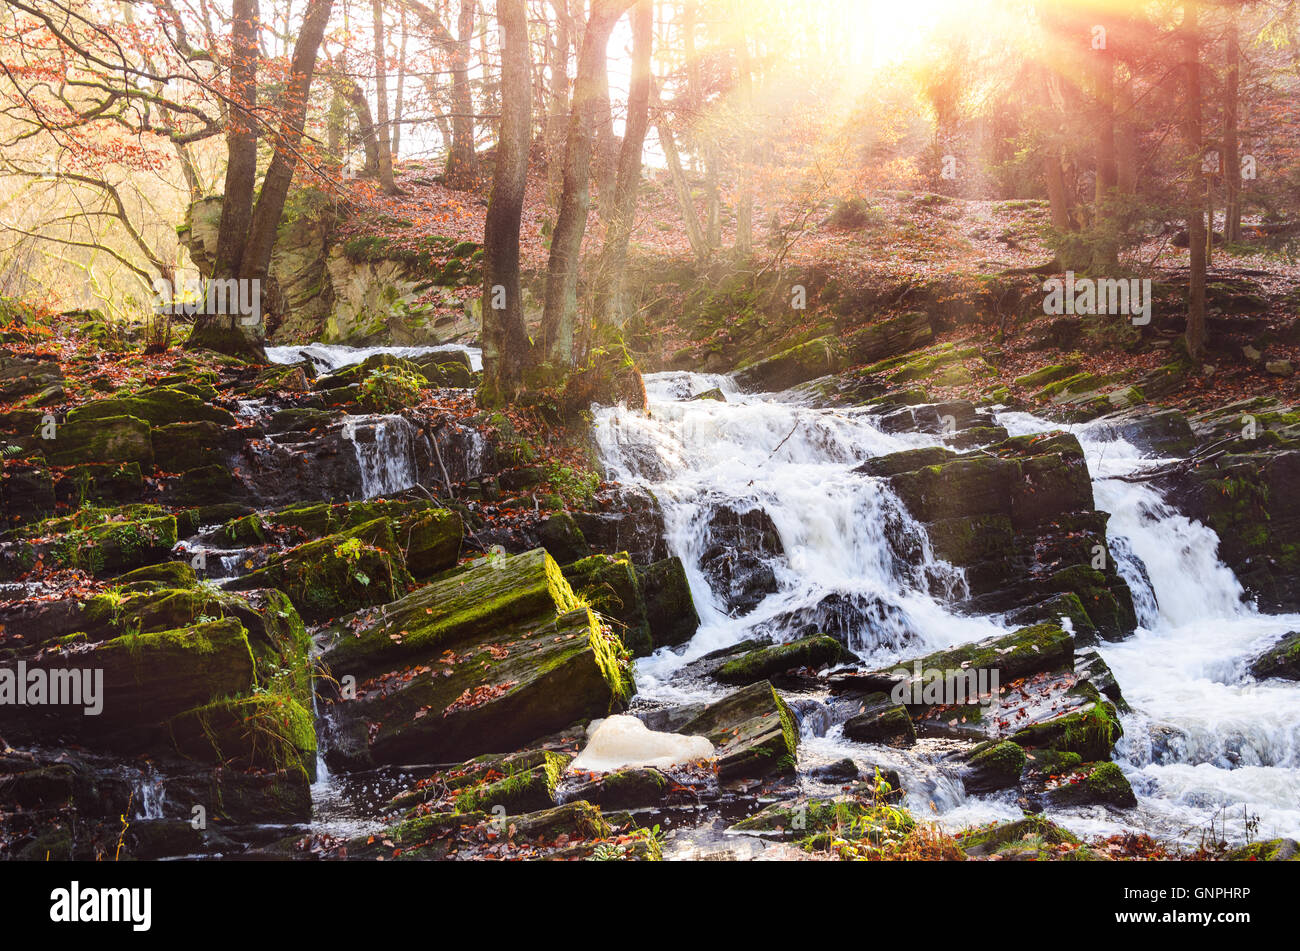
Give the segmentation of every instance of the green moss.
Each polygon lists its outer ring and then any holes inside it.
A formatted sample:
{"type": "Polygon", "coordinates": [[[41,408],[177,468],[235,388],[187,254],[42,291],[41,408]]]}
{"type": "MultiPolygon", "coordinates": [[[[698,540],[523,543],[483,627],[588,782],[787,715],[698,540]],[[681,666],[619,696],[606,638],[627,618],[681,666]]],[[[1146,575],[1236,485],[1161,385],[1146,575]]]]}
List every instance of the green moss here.
{"type": "Polygon", "coordinates": [[[769,646],[750,651],[725,663],[714,672],[714,677],[724,683],[743,685],[766,679],[794,668],[809,667],[815,669],[838,663],[845,655],[844,649],[835,639],[825,635],[816,635],[784,644],[769,646]]]}

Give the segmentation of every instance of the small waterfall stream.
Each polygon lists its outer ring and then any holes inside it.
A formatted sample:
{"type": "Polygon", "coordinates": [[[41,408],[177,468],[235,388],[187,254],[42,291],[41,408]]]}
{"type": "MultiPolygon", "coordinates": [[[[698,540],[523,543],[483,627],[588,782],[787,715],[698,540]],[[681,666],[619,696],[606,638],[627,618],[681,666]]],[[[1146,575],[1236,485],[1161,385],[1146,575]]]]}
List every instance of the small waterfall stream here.
{"type": "MultiPolygon", "coordinates": [[[[668,547],[684,561],[702,622],[696,637],[679,653],[666,649],[638,663],[639,694],[652,700],[678,702],[720,695],[724,688],[670,681],[673,673],[700,655],[762,633],[789,639],[793,618],[825,620],[827,599],[872,607],[867,615],[838,614],[839,621],[859,622],[848,643],[868,665],[880,666],[939,647],[975,640],[1004,630],[995,618],[961,616],[947,607],[962,583],[959,572],[933,558],[924,534],[881,481],[853,471],[864,459],[941,442],[935,435],[882,433],[862,409],[808,409],[777,395],[739,394],[727,377],[676,372],[646,376],[649,414],[609,406],[596,412],[596,437],[608,477],[652,490],[664,508],[668,547]],[[737,617],[713,589],[702,563],[710,543],[710,520],[723,506],[742,513],[761,508],[778,533],[785,554],[767,557],[778,584],[752,610],[737,617]],[[728,401],[690,399],[716,386],[728,401]]],[[[1115,479],[1151,462],[1125,441],[1107,438],[1075,426],[1087,455],[1098,508],[1111,513],[1108,544],[1135,596],[1141,627],[1124,642],[1100,647],[1133,709],[1115,755],[1139,798],[1139,807],[1122,816],[1100,807],[1071,808],[1061,820],[1077,832],[1091,834],[1135,828],[1193,844],[1209,822],[1240,841],[1253,818],[1260,837],[1300,834],[1300,689],[1277,681],[1257,683],[1246,670],[1247,660],[1283,633],[1300,628],[1300,616],[1262,615],[1243,599],[1241,585],[1217,557],[1218,539],[1211,530],[1180,515],[1150,486],[1115,479]]],[[[951,768],[940,763],[944,744],[926,742],[907,752],[853,744],[806,715],[800,767],[845,756],[901,770],[912,807],[953,827],[1021,814],[1012,794],[967,798],[951,768]]],[[[1024,413],[1001,413],[998,420],[1014,435],[1062,428],[1024,413]]]]}

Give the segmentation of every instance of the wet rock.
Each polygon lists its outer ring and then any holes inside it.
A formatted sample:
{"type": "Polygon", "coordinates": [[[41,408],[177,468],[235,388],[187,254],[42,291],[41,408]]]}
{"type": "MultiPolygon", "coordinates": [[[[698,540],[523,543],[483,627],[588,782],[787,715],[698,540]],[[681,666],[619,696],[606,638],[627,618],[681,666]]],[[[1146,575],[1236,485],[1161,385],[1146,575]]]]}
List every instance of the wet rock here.
{"type": "Polygon", "coordinates": [[[772,678],[787,671],[805,667],[816,669],[837,664],[848,654],[840,643],[833,638],[822,635],[801,639],[787,643],[756,648],[723,663],[713,673],[713,677],[723,683],[741,686],[772,678]]]}
{"type": "Polygon", "coordinates": [[[768,514],[759,507],[744,511],[725,505],[718,508],[710,518],[706,529],[708,542],[700,562],[700,567],[715,594],[722,598],[733,616],[742,616],[750,612],[768,595],[777,591],[778,582],[770,561],[784,555],[784,549],[775,525],[768,514]]]}
{"type": "Polygon", "coordinates": [[[718,750],[718,778],[723,783],[746,778],[773,776],[793,773],[800,738],[790,709],[769,682],[762,681],[736,691],[692,713],[680,726],[650,727],[706,737],[718,750]]]}
{"type": "Polygon", "coordinates": [[[1141,414],[1126,414],[1113,418],[1104,418],[1092,424],[1093,430],[1108,438],[1125,440],[1143,452],[1156,456],[1183,456],[1189,454],[1196,446],[1196,438],[1186,417],[1180,411],[1171,409],[1141,414]]]}
{"type": "Polygon", "coordinates": [[[882,692],[864,695],[858,702],[858,712],[843,724],[844,737],[857,742],[878,743],[893,746],[912,746],[916,741],[915,729],[905,707],[893,701],[882,692]]]}
{"type": "Polygon", "coordinates": [[[769,620],[755,625],[752,629],[755,634],[771,639],[787,639],[806,638],[822,633],[834,638],[847,648],[871,649],[883,646],[901,648],[914,636],[905,613],[899,608],[878,597],[855,593],[845,594],[836,592],[825,596],[815,604],[779,614],[769,620]]]}
{"type": "Polygon", "coordinates": [[[981,744],[971,751],[967,758],[967,768],[961,777],[967,793],[985,793],[1017,785],[1026,763],[1026,755],[1024,750],[1016,744],[1009,741],[990,741],[981,744]]]}
{"type": "Polygon", "coordinates": [[[727,402],[725,395],[720,388],[715,387],[690,397],[687,402],[705,400],[719,402],[727,402]]]}
{"type": "Polygon", "coordinates": [[[1250,596],[1256,598],[1261,608],[1270,611],[1300,611],[1300,529],[1300,451],[1264,452],[1228,455],[1160,482],[1169,489],[1169,499],[1188,517],[1202,522],[1219,534],[1219,558],[1232,569],[1250,596]]]}
{"type": "Polygon", "coordinates": [[[1109,759],[1115,743],[1123,734],[1114,705],[1099,699],[1061,716],[1037,723],[1016,732],[1010,739],[1026,749],[1046,748],[1060,752],[1078,753],[1085,761],[1109,759]]]}
{"type": "Polygon", "coordinates": [[[624,554],[620,556],[594,555],[564,567],[564,575],[576,593],[587,600],[590,606],[606,618],[615,621],[617,632],[626,648],[635,656],[647,656],[655,647],[637,573],[629,558],[624,554]]]}
{"type": "Polygon", "coordinates": [[[144,477],[138,462],[120,464],[87,464],[73,467],[65,471],[55,485],[55,499],[71,508],[79,508],[92,503],[120,504],[140,501],[145,491],[144,477]]]}
{"type": "Polygon", "coordinates": [[[835,373],[842,369],[844,361],[842,346],[838,338],[827,336],[804,343],[735,371],[733,377],[738,387],[747,392],[777,392],[830,373],[835,373]]]}
{"type": "Polygon", "coordinates": [[[565,790],[565,797],[571,800],[580,799],[599,806],[604,810],[645,808],[661,804],[668,798],[673,782],[661,770],[653,768],[632,768],[607,773],[565,790]]]}
{"type": "Polygon", "coordinates": [[[665,530],[662,509],[653,495],[641,489],[626,487],[620,487],[605,496],[601,511],[574,512],[573,517],[586,540],[594,550],[610,554],[625,550],[637,565],[644,565],[667,558],[669,553],[664,540],[665,530]]]}
{"type": "Polygon", "coordinates": [[[1061,845],[1080,846],[1080,840],[1067,830],[1040,816],[1027,816],[1022,819],[1004,823],[998,823],[982,828],[965,830],[958,835],[958,843],[969,856],[978,857],[995,854],[1026,840],[1033,842],[1037,850],[1043,846],[1057,846],[1061,845]]]}
{"type": "Polygon", "coordinates": [[[845,758],[836,762],[816,767],[808,772],[809,777],[818,781],[831,784],[852,782],[858,779],[861,773],[853,759],[845,758]]]}
{"type": "Polygon", "coordinates": [[[954,672],[973,675],[951,678],[949,686],[956,692],[947,702],[968,703],[980,699],[977,674],[982,671],[988,674],[997,671],[1000,683],[1005,684],[1040,672],[1065,671],[1073,672],[1074,660],[1073,639],[1057,625],[1043,624],[1021,629],[1012,633],[933,653],[919,659],[900,661],[895,667],[862,673],[852,672],[832,675],[828,680],[837,689],[890,693],[914,680],[914,670],[954,672]]]}
{"type": "Polygon", "coordinates": [[[1300,680],[1300,632],[1292,632],[1287,634],[1273,647],[1263,653],[1250,664],[1250,671],[1258,680],[1274,677],[1292,680],[1300,680]]]}
{"type": "Polygon", "coordinates": [[[1063,777],[1059,785],[1052,786],[1043,796],[1052,807],[1101,804],[1121,808],[1131,808],[1138,804],[1129,782],[1118,765],[1112,762],[1102,762],[1086,765],[1063,777]]]}
{"type": "Polygon", "coordinates": [[[636,569],[640,583],[653,649],[684,644],[694,636],[700,622],[683,564],[679,557],[673,556],[636,569]]]}

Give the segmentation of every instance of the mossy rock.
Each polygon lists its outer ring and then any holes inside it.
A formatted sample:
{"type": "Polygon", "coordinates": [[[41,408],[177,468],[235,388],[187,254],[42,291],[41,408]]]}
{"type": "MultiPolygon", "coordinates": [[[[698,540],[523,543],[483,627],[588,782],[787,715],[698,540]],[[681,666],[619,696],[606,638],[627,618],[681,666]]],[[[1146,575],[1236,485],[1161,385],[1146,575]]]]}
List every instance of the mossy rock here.
{"type": "Polygon", "coordinates": [[[761,647],[747,652],[722,664],[713,674],[714,678],[726,684],[741,686],[767,679],[793,669],[805,667],[816,669],[837,664],[846,657],[846,651],[838,641],[826,635],[815,635],[783,644],[761,647]]]}
{"type": "Polygon", "coordinates": [[[587,801],[606,809],[630,810],[655,806],[663,803],[670,793],[673,783],[662,771],[652,768],[632,768],[607,773],[577,787],[566,790],[566,797],[587,801]]]}
{"type": "Polygon", "coordinates": [[[839,372],[844,366],[845,357],[842,343],[835,337],[825,336],[801,344],[740,369],[733,374],[737,386],[748,392],[776,392],[825,375],[839,372]]]}
{"type": "Polygon", "coordinates": [[[1011,739],[1023,747],[1035,749],[1044,748],[1062,752],[1078,753],[1086,762],[1109,759],[1115,743],[1124,733],[1113,705],[1107,701],[1094,701],[1061,716],[1030,725],[1014,734],[1011,739]]]}
{"type": "Polygon", "coordinates": [[[266,693],[246,697],[220,700],[186,711],[168,721],[173,742],[180,755],[214,764],[244,769],[301,770],[310,776],[315,774],[316,737],[312,714],[299,701],[289,696],[266,693]]]}
{"type": "Polygon", "coordinates": [[[300,614],[307,620],[322,620],[375,604],[397,600],[413,583],[389,520],[380,518],[336,534],[306,543],[274,557],[267,565],[242,576],[227,586],[232,590],[247,590],[253,588],[279,588],[287,594],[300,614]]]}
{"type": "Polygon", "coordinates": [[[1045,794],[1048,802],[1055,806],[1089,805],[1098,804],[1124,808],[1136,807],[1137,800],[1128,780],[1119,766],[1112,762],[1091,763],[1081,767],[1063,777],[1061,783],[1048,789],[1045,794]]]}
{"type": "Polygon", "coordinates": [[[575,592],[603,616],[616,622],[616,629],[626,648],[635,656],[645,656],[652,652],[654,646],[640,583],[635,569],[626,553],[615,555],[594,555],[573,563],[562,570],[575,592]]]}
{"type": "Polygon", "coordinates": [[[644,567],[637,566],[637,573],[645,605],[653,649],[684,644],[692,638],[698,629],[700,621],[683,564],[678,556],[672,556],[644,567]]]}
{"type": "Polygon", "coordinates": [[[1022,819],[1003,823],[996,823],[986,827],[964,830],[957,835],[958,843],[967,854],[973,857],[993,854],[1022,840],[1028,839],[1052,845],[1068,844],[1078,846],[1082,841],[1066,829],[1041,816],[1029,815],[1022,819]]]}
{"type": "MultiPolygon", "coordinates": [[[[429,673],[407,678],[404,667],[358,684],[356,700],[342,699],[334,705],[338,729],[329,757],[342,768],[367,768],[380,763],[396,764],[455,759],[496,750],[518,748],[574,723],[623,710],[634,690],[628,658],[616,636],[603,629],[591,610],[580,608],[547,620],[537,617],[510,625],[497,624],[473,640],[436,645],[426,640],[429,673]]],[[[346,668],[333,666],[335,677],[346,676],[346,668]]]]}
{"type": "Polygon", "coordinates": [[[557,804],[555,800],[556,788],[571,758],[567,755],[546,751],[540,751],[527,768],[504,767],[510,771],[504,775],[497,769],[488,769],[480,775],[480,782],[464,784],[455,795],[455,811],[460,813],[475,812],[493,813],[499,808],[505,810],[508,815],[545,809],[557,804]]]}
{"type": "Polygon", "coordinates": [[[1300,632],[1293,632],[1286,635],[1273,647],[1261,654],[1251,665],[1250,669],[1255,678],[1264,679],[1274,677],[1292,680],[1300,680],[1300,632]]]}
{"type": "Polygon", "coordinates": [[[893,701],[884,693],[873,693],[860,698],[858,711],[843,724],[844,737],[856,742],[877,743],[893,746],[910,746],[916,742],[916,732],[906,707],[893,701]]]}
{"type": "Polygon", "coordinates": [[[165,589],[193,588],[197,583],[195,571],[186,561],[173,560],[128,571],[114,579],[114,586],[121,592],[154,591],[165,589]]]}
{"type": "Polygon", "coordinates": [[[93,504],[114,503],[129,503],[138,501],[144,493],[145,485],[142,471],[139,462],[130,463],[86,464],[74,467],[65,472],[56,489],[56,494],[60,502],[78,508],[93,504]]]}
{"type": "Polygon", "coordinates": [[[699,711],[676,731],[687,734],[706,736],[718,750],[718,781],[725,783],[740,779],[788,774],[794,772],[800,735],[792,712],[769,681],[761,681],[739,689],[699,711]]]}
{"type": "Polygon", "coordinates": [[[68,419],[69,423],[123,416],[129,416],[144,420],[154,426],[185,422],[209,421],[222,426],[234,426],[237,420],[227,411],[209,405],[197,396],[174,387],[156,387],[121,396],[85,403],[69,412],[68,419]]]}
{"type": "Polygon", "coordinates": [[[506,631],[533,618],[550,618],[575,610],[580,604],[556,562],[541,549],[515,556],[496,556],[464,572],[436,581],[385,607],[382,613],[368,612],[356,618],[345,618],[326,632],[324,661],[337,673],[360,674],[398,666],[410,658],[431,658],[462,643],[471,642],[497,631],[506,631]]]}
{"type": "Polygon", "coordinates": [[[1079,376],[1081,366],[1077,363],[1047,365],[1029,373],[1016,378],[1012,381],[1016,386],[1028,389],[1040,389],[1048,385],[1079,376]]]}
{"type": "Polygon", "coordinates": [[[165,733],[160,724],[173,715],[218,699],[248,691],[256,684],[255,665],[245,628],[237,619],[227,618],[154,633],[131,633],[93,644],[73,636],[46,647],[38,658],[28,658],[29,667],[102,672],[102,710],[95,716],[84,716],[81,707],[33,707],[33,714],[7,720],[6,736],[53,740],[97,736],[112,748],[129,748],[134,754],[159,749],[165,733]]]}
{"type": "Polygon", "coordinates": [[[171,472],[181,472],[219,463],[224,455],[222,446],[227,430],[217,423],[205,420],[164,424],[153,428],[152,439],[155,458],[162,461],[164,470],[171,472]]]}
{"type": "Polygon", "coordinates": [[[41,446],[50,464],[58,466],[88,463],[138,463],[143,469],[152,469],[154,461],[150,424],[141,418],[129,415],[116,415],[74,420],[56,426],[54,439],[42,442],[41,446]]]}
{"type": "Polygon", "coordinates": [[[1229,852],[1223,859],[1227,861],[1300,861],[1300,845],[1292,838],[1277,838],[1253,843],[1229,852]]]}
{"type": "Polygon", "coordinates": [[[1024,749],[1010,741],[989,741],[976,747],[967,758],[968,772],[962,777],[967,793],[987,792],[1016,785],[1025,767],[1027,759],[1024,749]]]}

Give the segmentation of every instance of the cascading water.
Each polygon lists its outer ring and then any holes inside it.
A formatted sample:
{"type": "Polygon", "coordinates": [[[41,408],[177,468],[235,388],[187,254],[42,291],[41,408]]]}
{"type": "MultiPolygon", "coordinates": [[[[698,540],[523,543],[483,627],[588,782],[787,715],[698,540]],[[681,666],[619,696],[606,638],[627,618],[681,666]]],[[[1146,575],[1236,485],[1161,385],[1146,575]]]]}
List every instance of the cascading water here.
{"type": "Polygon", "coordinates": [[[286,364],[295,363],[305,359],[310,361],[319,373],[328,373],[358,363],[373,355],[382,354],[411,359],[442,352],[465,352],[469,357],[472,369],[477,371],[482,369],[481,349],[455,344],[401,347],[391,346],[361,347],[318,343],[306,345],[290,345],[265,348],[268,359],[271,363],[286,364]]]}
{"type": "Polygon", "coordinates": [[[929,436],[883,434],[864,412],[816,410],[737,393],[725,377],[670,373],[645,378],[653,406],[650,415],[607,407],[596,414],[596,437],[610,477],[651,489],[663,505],[669,549],[683,559],[701,617],[701,628],[682,654],[663,652],[638,664],[643,683],[660,683],[685,662],[758,633],[788,631],[802,620],[846,613],[858,621],[848,643],[860,656],[884,661],[904,648],[923,650],[984,637],[1003,629],[988,619],[956,616],[943,607],[943,598],[961,584],[960,572],[934,558],[925,535],[881,480],[852,471],[870,457],[927,444],[929,436]],[[742,512],[761,509],[777,529],[783,553],[768,560],[778,585],[751,610],[738,618],[711,588],[701,566],[710,520],[723,507],[742,512]],[[673,399],[721,386],[729,401],[673,399]]]}
{"type": "Polygon", "coordinates": [[[418,483],[418,469],[415,452],[416,441],[419,435],[414,425],[402,416],[391,415],[349,417],[343,428],[343,436],[353,444],[361,474],[362,497],[367,499],[399,492],[418,483]]]}
{"type": "MultiPolygon", "coordinates": [[[[946,605],[961,588],[960,574],[934,558],[923,532],[882,482],[853,470],[870,457],[941,442],[932,434],[883,434],[866,411],[811,409],[772,395],[739,394],[726,376],[663,372],[646,377],[650,413],[607,407],[596,413],[596,436],[608,477],[650,489],[663,506],[668,548],[683,560],[702,621],[698,633],[680,653],[665,649],[637,664],[640,695],[665,702],[696,701],[721,688],[670,678],[691,659],[758,634],[793,637],[802,619],[826,623],[828,602],[870,607],[836,617],[850,626],[849,644],[871,667],[1003,631],[996,619],[957,615],[946,605]],[[705,567],[713,519],[722,508],[743,515],[760,509],[779,537],[781,550],[762,554],[777,582],[753,607],[739,610],[711,586],[705,567]],[[719,387],[727,402],[690,397],[719,387]]],[[[1300,627],[1297,616],[1262,616],[1242,600],[1242,587],[1217,557],[1215,533],[1175,512],[1152,487],[1115,478],[1151,463],[1126,442],[1083,429],[1077,431],[1087,453],[1098,508],[1110,512],[1109,549],[1133,590],[1142,627],[1129,640],[1100,648],[1133,709],[1116,755],[1139,796],[1139,808],[1122,817],[1097,806],[1070,810],[1066,822],[1085,834],[1137,827],[1193,844],[1208,822],[1240,840],[1247,820],[1258,816],[1257,835],[1298,835],[1300,822],[1300,689],[1277,682],[1256,683],[1245,670],[1246,660],[1286,631],[1300,627]]],[[[927,812],[931,803],[950,827],[1021,814],[1012,795],[970,798],[937,751],[896,751],[847,743],[836,726],[815,728],[822,718],[809,714],[800,759],[850,755],[904,772],[910,805],[927,812]]],[[[998,419],[1013,435],[1061,428],[1027,414],[1002,413],[998,419]]]]}

